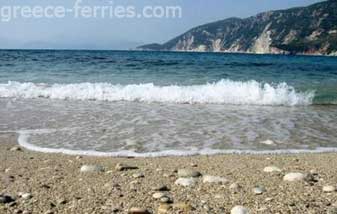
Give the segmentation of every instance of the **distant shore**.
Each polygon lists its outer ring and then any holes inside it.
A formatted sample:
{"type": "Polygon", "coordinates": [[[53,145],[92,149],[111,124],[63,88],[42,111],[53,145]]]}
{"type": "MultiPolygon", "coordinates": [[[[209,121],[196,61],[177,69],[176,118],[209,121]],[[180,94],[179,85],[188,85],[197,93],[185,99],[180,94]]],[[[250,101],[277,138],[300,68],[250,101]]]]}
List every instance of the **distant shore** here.
{"type": "Polygon", "coordinates": [[[29,151],[19,147],[16,142],[18,137],[13,134],[1,134],[0,141],[0,213],[140,213],[230,213],[234,206],[244,206],[236,209],[246,209],[253,213],[337,213],[337,193],[335,188],[337,184],[337,153],[277,155],[227,155],[176,157],[146,158],[122,158],[69,156],[58,154],[48,154],[29,151]],[[285,181],[285,175],[292,172],[296,173],[288,176],[288,180],[294,178],[300,181],[285,181]]]}

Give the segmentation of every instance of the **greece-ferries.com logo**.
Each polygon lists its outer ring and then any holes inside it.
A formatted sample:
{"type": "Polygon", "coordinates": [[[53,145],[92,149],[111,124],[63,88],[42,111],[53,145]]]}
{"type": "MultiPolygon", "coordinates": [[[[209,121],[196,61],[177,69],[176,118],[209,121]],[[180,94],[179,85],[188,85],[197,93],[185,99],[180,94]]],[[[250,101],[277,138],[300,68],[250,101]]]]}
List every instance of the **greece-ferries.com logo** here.
{"type": "Polygon", "coordinates": [[[49,5],[45,6],[37,5],[30,6],[26,5],[4,5],[0,6],[0,22],[9,22],[19,18],[30,19],[44,19],[42,18],[51,19],[61,19],[67,17],[91,19],[89,18],[102,19],[123,19],[127,18],[132,19],[139,19],[143,18],[148,19],[160,19],[164,18],[171,19],[182,18],[182,7],[175,5],[169,5],[165,6],[159,5],[148,5],[138,8],[133,5],[117,5],[112,1],[108,1],[103,5],[90,5],[82,0],[76,0],[71,8],[60,5],[49,5]]]}

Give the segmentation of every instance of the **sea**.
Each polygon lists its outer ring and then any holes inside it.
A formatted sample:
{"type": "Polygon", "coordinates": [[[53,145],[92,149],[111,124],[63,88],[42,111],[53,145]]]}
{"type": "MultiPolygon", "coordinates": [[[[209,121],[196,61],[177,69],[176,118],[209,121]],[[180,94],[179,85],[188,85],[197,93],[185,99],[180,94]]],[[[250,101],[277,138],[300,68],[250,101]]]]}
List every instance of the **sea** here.
{"type": "Polygon", "coordinates": [[[269,55],[258,55],[219,53],[152,52],[130,51],[42,50],[0,50],[0,133],[17,133],[19,145],[34,151],[71,154],[77,155],[112,156],[134,156],[139,157],[234,153],[250,153],[257,154],[337,151],[337,57],[269,55]]]}

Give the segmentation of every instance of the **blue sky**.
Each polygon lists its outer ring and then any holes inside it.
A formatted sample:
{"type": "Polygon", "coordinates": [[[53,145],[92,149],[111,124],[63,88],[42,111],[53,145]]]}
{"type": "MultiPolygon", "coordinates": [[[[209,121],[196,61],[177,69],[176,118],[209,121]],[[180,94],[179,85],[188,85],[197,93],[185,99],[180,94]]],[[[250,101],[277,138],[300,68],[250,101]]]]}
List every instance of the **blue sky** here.
{"type": "MultiPolygon", "coordinates": [[[[156,42],[164,42],[198,25],[231,17],[248,17],[264,11],[289,8],[299,6],[304,6],[321,1],[319,0],[213,0],[114,0],[112,5],[133,6],[141,11],[144,6],[180,6],[182,9],[182,18],[171,19],[163,18],[159,19],[131,18],[75,18],[70,15],[63,18],[50,18],[30,19],[19,17],[8,22],[0,22],[0,48],[49,48],[72,49],[126,49],[133,48],[142,44],[156,42]]],[[[72,8],[76,0],[27,0],[23,1],[19,0],[0,0],[0,7],[9,6],[63,6],[67,8],[72,8]]],[[[83,5],[98,6],[111,5],[107,0],[83,0],[83,5]]]]}

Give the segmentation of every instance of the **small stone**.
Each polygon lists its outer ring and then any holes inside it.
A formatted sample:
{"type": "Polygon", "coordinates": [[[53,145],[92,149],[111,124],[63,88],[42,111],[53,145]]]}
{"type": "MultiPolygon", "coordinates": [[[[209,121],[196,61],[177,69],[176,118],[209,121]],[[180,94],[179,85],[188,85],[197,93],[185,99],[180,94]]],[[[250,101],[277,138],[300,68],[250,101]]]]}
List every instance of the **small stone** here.
{"type": "Polygon", "coordinates": [[[118,163],[115,168],[117,171],[124,171],[138,169],[138,167],[132,166],[127,165],[122,163],[118,163]]]}
{"type": "Polygon", "coordinates": [[[204,176],[203,177],[203,183],[210,183],[223,184],[228,183],[228,180],[225,178],[217,176],[206,175],[204,176]]]}
{"type": "Polygon", "coordinates": [[[264,193],[266,191],[264,187],[257,187],[253,188],[253,193],[256,195],[260,195],[264,193]]]}
{"type": "Polygon", "coordinates": [[[137,178],[141,178],[145,177],[143,173],[136,173],[132,175],[132,177],[137,178]]]}
{"type": "Polygon", "coordinates": [[[160,202],[163,203],[170,203],[171,201],[171,199],[169,197],[165,196],[161,198],[160,197],[160,202]]]}
{"type": "Polygon", "coordinates": [[[32,198],[33,197],[31,193],[24,193],[20,195],[22,199],[23,198],[24,200],[28,200],[32,198]]]}
{"type": "Polygon", "coordinates": [[[16,200],[12,197],[8,195],[0,195],[0,204],[5,204],[10,203],[15,201],[16,200]]]}
{"type": "Polygon", "coordinates": [[[179,169],[178,172],[178,177],[200,177],[201,175],[201,173],[197,171],[186,169],[179,169]]]}
{"type": "Polygon", "coordinates": [[[289,173],[287,174],[283,177],[284,182],[285,181],[294,182],[298,181],[302,181],[305,180],[306,176],[305,174],[301,173],[289,173]]]}
{"type": "Polygon", "coordinates": [[[158,209],[158,214],[165,214],[169,213],[169,211],[171,208],[171,206],[167,204],[161,204],[158,209]]]}
{"type": "Polygon", "coordinates": [[[97,165],[83,165],[80,170],[80,171],[85,173],[90,172],[88,173],[97,172],[103,172],[104,170],[105,169],[101,166],[97,165]]]}
{"type": "Polygon", "coordinates": [[[55,213],[51,210],[47,210],[44,214],[53,214],[55,213]]]}
{"type": "Polygon", "coordinates": [[[329,185],[327,186],[323,186],[323,192],[329,193],[330,192],[335,192],[336,191],[336,187],[329,185]]]}
{"type": "Polygon", "coordinates": [[[192,186],[196,185],[197,181],[195,178],[180,178],[176,180],[175,183],[177,185],[188,187],[186,186],[192,186]]]}
{"type": "Polygon", "coordinates": [[[269,167],[265,167],[263,171],[269,173],[276,172],[280,172],[283,171],[279,168],[275,166],[267,166],[269,167]]]}
{"type": "Polygon", "coordinates": [[[157,192],[153,194],[152,197],[156,199],[160,199],[160,198],[168,196],[164,193],[162,192],[157,192]]]}
{"type": "Polygon", "coordinates": [[[131,208],[128,212],[130,214],[150,214],[150,212],[146,209],[142,208],[138,208],[134,207],[135,208],[131,208]]]}
{"type": "Polygon", "coordinates": [[[19,147],[13,147],[9,150],[12,151],[21,151],[23,150],[19,147]]]}
{"type": "Polygon", "coordinates": [[[275,200],[271,197],[269,197],[264,200],[267,202],[269,202],[275,200]]]}
{"type": "Polygon", "coordinates": [[[76,156],[77,161],[78,160],[82,159],[82,156],[76,156]]]}
{"type": "Polygon", "coordinates": [[[231,210],[231,214],[249,214],[249,210],[246,208],[242,206],[236,206],[231,210]]]}

